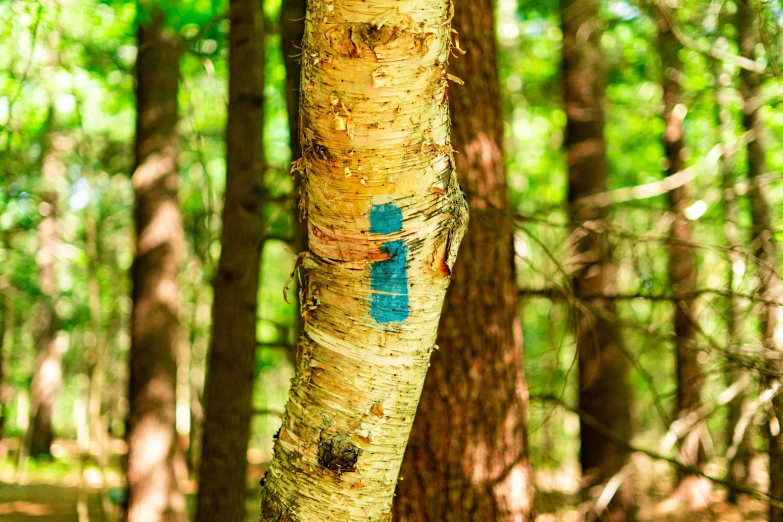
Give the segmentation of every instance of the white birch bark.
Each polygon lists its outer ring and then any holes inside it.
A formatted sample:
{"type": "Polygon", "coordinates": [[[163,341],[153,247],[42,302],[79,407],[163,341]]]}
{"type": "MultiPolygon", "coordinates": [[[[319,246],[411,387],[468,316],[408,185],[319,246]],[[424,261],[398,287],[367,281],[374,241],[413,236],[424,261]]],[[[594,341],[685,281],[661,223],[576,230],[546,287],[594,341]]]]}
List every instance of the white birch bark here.
{"type": "Polygon", "coordinates": [[[310,252],[300,256],[299,273],[305,329],[299,344],[297,377],[293,381],[272,464],[262,482],[261,521],[390,521],[390,509],[400,467],[425,376],[456,251],[467,224],[467,209],[456,179],[449,135],[446,68],[451,49],[451,4],[449,0],[309,0],[303,46],[300,127],[304,153],[297,167],[304,175],[301,208],[307,214],[310,252]]]}

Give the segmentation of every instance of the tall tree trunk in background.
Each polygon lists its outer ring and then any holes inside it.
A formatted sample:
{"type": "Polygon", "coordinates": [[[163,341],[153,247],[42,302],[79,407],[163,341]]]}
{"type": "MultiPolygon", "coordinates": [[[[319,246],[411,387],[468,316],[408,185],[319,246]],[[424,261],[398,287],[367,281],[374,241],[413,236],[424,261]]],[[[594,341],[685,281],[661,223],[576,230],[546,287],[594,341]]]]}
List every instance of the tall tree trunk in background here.
{"type": "MultiPolygon", "coordinates": [[[[97,446],[102,445],[105,435],[105,429],[102,422],[101,409],[104,378],[104,367],[103,360],[105,348],[106,338],[101,331],[101,318],[100,289],[98,277],[98,271],[100,264],[98,248],[98,226],[99,216],[94,215],[93,211],[88,207],[85,219],[86,251],[88,259],[90,325],[94,337],[92,350],[89,359],[89,393],[88,406],[90,433],[90,442],[97,446]]],[[[89,193],[92,194],[92,186],[89,193]]]]}
{"type": "Polygon", "coordinates": [[[229,99],[227,133],[227,164],[225,202],[222,217],[221,253],[217,274],[214,281],[213,329],[205,393],[206,409],[196,522],[243,522],[245,515],[247,456],[255,365],[257,310],[264,197],[263,102],[264,74],[264,37],[262,0],[230,0],[231,27],[229,37],[229,99]]]}
{"type": "MultiPolygon", "coordinates": [[[[283,57],[286,70],[286,95],[289,129],[289,144],[292,162],[302,157],[299,133],[299,112],[302,52],[301,47],[304,34],[304,20],[306,12],[306,0],[283,0],[281,11],[281,25],[283,57]]],[[[301,215],[299,204],[302,185],[302,178],[297,176],[295,182],[293,213],[293,247],[297,253],[306,251],[308,247],[308,234],[306,221],[301,215]]],[[[301,334],[305,328],[301,310],[297,312],[297,335],[301,334]]]]}
{"type": "MultiPolygon", "coordinates": [[[[761,97],[762,76],[746,69],[740,69],[740,92],[743,103],[743,125],[746,132],[748,171],[748,195],[750,202],[752,222],[752,243],[758,266],[759,294],[767,302],[756,305],[760,315],[762,342],[765,349],[766,373],[769,385],[779,382],[783,376],[783,302],[783,283],[778,273],[779,269],[777,247],[774,236],[773,212],[768,196],[770,191],[764,139],[765,127],[760,110],[762,106],[761,97]]],[[[758,25],[759,21],[753,3],[739,1],[735,20],[741,57],[756,60],[755,48],[760,40],[758,25]]],[[[774,431],[769,429],[769,494],[775,499],[783,499],[783,430],[774,431]]],[[[774,415],[779,419],[783,419],[783,395],[778,394],[772,401],[774,415]]],[[[783,509],[770,503],[769,521],[783,520],[783,509]]]]}
{"type": "Polygon", "coordinates": [[[7,413],[6,397],[7,381],[5,350],[5,338],[9,323],[10,308],[10,304],[5,296],[0,296],[0,458],[5,457],[7,449],[5,445],[5,428],[7,413]]]}
{"type": "MultiPolygon", "coordinates": [[[[669,258],[669,281],[674,299],[673,323],[674,327],[677,382],[677,417],[681,418],[701,406],[701,371],[695,342],[697,334],[696,300],[692,293],[697,282],[696,257],[692,242],[692,224],[685,214],[688,203],[688,185],[682,185],[667,192],[669,209],[672,219],[667,247],[669,258]]],[[[685,169],[684,145],[684,121],[687,111],[682,99],[680,82],[684,76],[682,63],[678,55],[681,45],[673,32],[670,21],[671,13],[666,5],[657,8],[658,44],[661,61],[665,127],[663,139],[666,162],[666,176],[673,176],[685,169]]],[[[699,421],[680,441],[680,460],[692,466],[700,466],[706,459],[703,443],[705,425],[699,421]]],[[[697,476],[681,475],[678,493],[688,505],[703,504],[710,485],[697,476]]]]}
{"type": "MultiPolygon", "coordinates": [[[[107,449],[107,433],[102,410],[105,375],[105,364],[104,359],[109,333],[104,331],[101,326],[101,297],[98,271],[100,266],[99,237],[100,210],[90,204],[87,208],[85,219],[86,250],[88,261],[90,325],[93,336],[93,344],[89,359],[89,376],[88,409],[90,450],[95,452],[101,478],[101,506],[104,518],[111,510],[111,506],[106,485],[107,449]]],[[[93,180],[88,177],[90,199],[92,198],[93,180]]]]}
{"type": "MultiPolygon", "coordinates": [[[[580,460],[585,490],[597,494],[608,481],[619,473],[624,476],[629,457],[628,452],[614,444],[591,425],[594,420],[629,441],[632,434],[630,414],[631,390],[627,382],[629,367],[613,317],[617,314],[614,302],[598,296],[614,292],[615,268],[613,264],[606,209],[591,204],[584,199],[607,190],[608,167],[604,134],[604,64],[600,44],[599,0],[560,0],[563,34],[563,93],[567,118],[565,143],[569,175],[568,196],[573,246],[573,288],[578,305],[575,311],[577,352],[579,364],[579,408],[593,419],[580,418],[581,438],[580,460]]],[[[614,521],[627,520],[633,516],[633,494],[630,480],[625,478],[602,518],[614,521]]]]}
{"type": "Polygon", "coordinates": [[[53,439],[52,424],[52,416],[54,403],[62,382],[62,375],[60,359],[56,345],[58,325],[55,309],[55,303],[57,298],[56,263],[56,252],[59,242],[57,226],[59,208],[56,185],[65,172],[65,165],[50,136],[47,153],[44,158],[42,168],[42,181],[44,188],[41,197],[42,203],[40,207],[42,215],[38,228],[39,247],[36,258],[39,275],[39,288],[43,297],[42,309],[37,326],[37,351],[35,372],[32,380],[31,399],[31,418],[27,439],[28,456],[35,457],[50,454],[50,447],[53,439]]]}
{"type": "MultiPolygon", "coordinates": [[[[731,294],[728,301],[726,343],[731,354],[739,356],[742,342],[741,327],[742,299],[735,295],[737,285],[735,279],[735,271],[740,267],[744,267],[743,242],[739,227],[739,211],[736,186],[737,182],[735,159],[736,147],[731,128],[732,120],[727,90],[731,87],[731,77],[723,68],[723,64],[716,60],[713,64],[715,80],[716,122],[718,129],[718,138],[723,150],[721,161],[722,204],[724,215],[724,233],[728,249],[727,256],[730,266],[727,277],[726,285],[731,294]]],[[[749,469],[752,452],[751,438],[746,428],[737,446],[737,453],[727,462],[729,480],[736,483],[746,484],[749,477],[749,469]]],[[[743,402],[748,395],[743,391],[729,404],[726,431],[728,444],[734,444],[733,440],[737,426],[742,414],[743,402]]],[[[742,368],[738,361],[732,361],[728,370],[728,379],[730,385],[743,381],[750,382],[750,374],[742,368]]],[[[729,489],[727,500],[732,503],[739,501],[736,489],[729,489]]]]}
{"type": "Polygon", "coordinates": [[[534,486],[528,456],[526,424],[527,394],[522,361],[522,342],[516,282],[512,224],[506,187],[503,151],[503,128],[492,0],[456,3],[453,23],[468,54],[453,61],[452,73],[466,81],[466,85],[451,90],[452,145],[456,149],[459,179],[470,204],[471,221],[454,270],[454,280],[448,292],[437,338],[439,349],[433,355],[403,464],[395,498],[394,519],[411,522],[532,521],[534,486]]]}
{"type": "Polygon", "coordinates": [[[360,3],[334,3],[324,0],[309,1],[305,27],[301,113],[305,207],[308,219],[310,252],[300,257],[306,319],[298,356],[298,366],[271,463],[261,493],[261,521],[388,521],[397,478],[431,353],[435,347],[437,326],[457,248],[466,227],[467,209],[454,172],[446,97],[446,66],[451,47],[449,0],[370,0],[360,3]]]}
{"type": "Polygon", "coordinates": [[[128,522],[186,522],[185,497],[178,488],[178,476],[185,466],[175,426],[178,343],[179,292],[177,278],[183,245],[183,233],[177,196],[178,154],[177,124],[178,120],[179,42],[176,32],[167,27],[163,12],[142,2],[139,20],[149,20],[138,27],[137,96],[136,163],[132,180],[135,193],[136,254],[132,270],[133,300],[129,390],[130,407],[128,437],[128,522]]]}

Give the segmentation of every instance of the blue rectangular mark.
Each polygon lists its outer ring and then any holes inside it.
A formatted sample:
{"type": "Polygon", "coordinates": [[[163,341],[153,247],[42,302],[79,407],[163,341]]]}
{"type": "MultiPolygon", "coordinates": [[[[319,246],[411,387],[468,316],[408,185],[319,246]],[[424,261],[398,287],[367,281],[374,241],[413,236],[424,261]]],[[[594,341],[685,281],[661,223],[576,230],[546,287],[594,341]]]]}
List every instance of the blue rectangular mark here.
{"type": "Polygon", "coordinates": [[[392,234],[402,230],[402,212],[395,204],[380,204],[372,206],[369,217],[370,225],[370,232],[373,234],[392,234]]]}
{"type": "Polygon", "coordinates": [[[373,293],[371,297],[371,315],[378,323],[384,323],[405,321],[409,315],[409,301],[407,281],[407,261],[408,247],[401,239],[385,243],[380,247],[381,252],[390,255],[389,259],[372,263],[371,269],[371,289],[380,293],[373,293]]]}

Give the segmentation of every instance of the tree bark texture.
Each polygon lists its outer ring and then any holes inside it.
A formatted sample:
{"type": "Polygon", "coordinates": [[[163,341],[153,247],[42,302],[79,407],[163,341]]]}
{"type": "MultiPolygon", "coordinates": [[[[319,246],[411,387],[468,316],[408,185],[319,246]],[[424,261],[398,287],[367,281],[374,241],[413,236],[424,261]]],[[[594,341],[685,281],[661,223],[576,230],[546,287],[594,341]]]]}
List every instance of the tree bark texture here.
{"type": "MultiPolygon", "coordinates": [[[[613,319],[616,314],[616,307],[613,301],[588,296],[611,294],[614,290],[615,268],[613,264],[606,209],[585,202],[584,198],[607,191],[608,167],[604,134],[604,61],[600,47],[599,4],[597,0],[560,0],[563,35],[563,94],[567,118],[565,143],[568,166],[568,197],[572,230],[572,283],[578,305],[574,311],[579,372],[579,407],[607,428],[629,441],[632,433],[630,414],[631,391],[627,381],[629,364],[613,319]]],[[[580,460],[585,491],[598,493],[603,485],[627,466],[629,458],[628,452],[614,444],[582,419],[580,460]]],[[[615,521],[626,520],[634,515],[631,483],[627,478],[622,483],[602,519],[615,521]]]]}
{"type": "Polygon", "coordinates": [[[454,26],[459,32],[459,41],[468,54],[452,61],[452,72],[467,82],[451,89],[452,146],[456,149],[460,184],[467,193],[472,218],[454,270],[454,280],[448,292],[437,339],[440,349],[433,354],[401,472],[394,503],[394,519],[403,522],[532,521],[534,488],[528,456],[526,424],[527,412],[527,392],[522,361],[521,329],[516,285],[513,238],[503,156],[503,128],[492,0],[478,0],[455,4],[454,26]]]}
{"type": "Polygon", "coordinates": [[[127,522],[186,522],[185,498],[178,487],[178,474],[185,468],[182,450],[177,440],[175,423],[178,346],[178,322],[179,290],[176,282],[184,240],[177,194],[178,152],[177,123],[178,119],[179,43],[176,32],[166,26],[162,12],[143,3],[139,7],[148,9],[149,20],[138,27],[137,92],[137,122],[135,152],[136,164],[132,179],[135,196],[136,252],[132,269],[133,297],[131,333],[129,393],[130,405],[128,432],[128,499],[127,522]]]}
{"type": "Polygon", "coordinates": [[[467,224],[467,207],[457,181],[449,135],[446,68],[451,48],[451,3],[446,0],[348,0],[341,2],[311,0],[308,4],[302,62],[301,135],[304,209],[307,213],[310,251],[299,258],[305,328],[299,344],[297,376],[293,383],[271,465],[264,479],[261,496],[261,521],[389,521],[397,478],[431,353],[435,346],[437,326],[456,253],[467,224]]]}
{"type": "MultiPolygon", "coordinates": [[[[724,232],[727,248],[727,258],[731,267],[727,272],[726,286],[732,292],[728,302],[726,342],[731,354],[738,354],[742,343],[741,326],[742,302],[738,296],[734,295],[737,285],[734,272],[737,267],[744,266],[743,241],[739,226],[739,211],[736,187],[737,182],[735,153],[736,145],[731,129],[732,121],[728,97],[731,79],[728,73],[724,71],[720,62],[714,61],[716,111],[716,123],[718,127],[718,137],[723,149],[721,160],[722,205],[724,214],[724,232]]],[[[744,430],[736,455],[727,464],[729,478],[735,483],[746,484],[749,478],[752,445],[748,430],[744,430]]],[[[742,406],[747,397],[747,393],[743,392],[729,404],[726,431],[727,442],[732,445],[737,425],[742,415],[742,406]]],[[[729,366],[728,377],[730,385],[744,379],[750,378],[747,371],[736,363],[729,366]]],[[[734,489],[729,489],[727,499],[730,503],[738,502],[738,494],[734,489]]]]}
{"type": "MultiPolygon", "coordinates": [[[[281,10],[281,26],[283,58],[286,70],[286,95],[289,129],[289,144],[292,162],[302,158],[302,150],[300,142],[299,110],[300,100],[302,45],[304,34],[304,21],[306,13],[306,0],[283,0],[281,10]]],[[[302,190],[301,177],[296,177],[294,193],[298,196],[294,198],[293,213],[293,245],[296,252],[305,252],[308,247],[308,233],[306,220],[302,218],[299,208],[300,197],[302,190]]],[[[297,334],[301,334],[304,328],[304,321],[300,310],[298,310],[297,334]]]]}
{"type": "Polygon", "coordinates": [[[37,325],[37,350],[35,372],[32,379],[31,396],[31,419],[27,438],[29,448],[28,455],[34,457],[50,454],[50,447],[53,440],[52,417],[54,404],[62,383],[62,375],[60,359],[56,346],[58,327],[55,305],[57,298],[56,257],[59,240],[57,227],[59,206],[56,185],[65,173],[65,165],[50,136],[48,140],[48,151],[44,157],[41,174],[44,187],[41,195],[42,203],[40,207],[43,216],[38,227],[39,246],[36,257],[36,261],[39,272],[39,289],[42,295],[42,306],[37,325]]]}
{"type": "MultiPolygon", "coordinates": [[[[759,74],[743,69],[740,73],[740,93],[743,103],[743,126],[746,133],[748,172],[748,186],[752,223],[752,244],[758,265],[759,293],[766,302],[757,304],[760,320],[763,347],[765,352],[767,384],[778,382],[783,376],[783,360],[779,352],[783,352],[783,283],[780,279],[777,247],[774,235],[773,211],[768,196],[770,189],[766,162],[765,135],[765,125],[760,111],[762,78],[759,74]]],[[[738,2],[736,15],[737,41],[741,56],[752,60],[756,59],[755,49],[760,39],[755,5],[749,2],[738,2]]],[[[769,494],[775,499],[783,499],[783,432],[769,429],[769,494]]],[[[783,419],[783,396],[777,395],[772,402],[772,410],[777,419],[783,419]]],[[[770,503],[769,521],[783,520],[783,509],[770,503]]]]}
{"type": "MultiPolygon", "coordinates": [[[[669,277],[672,293],[675,297],[673,319],[675,342],[677,385],[677,417],[686,415],[701,405],[701,371],[695,344],[697,333],[696,300],[692,294],[697,280],[696,257],[692,242],[692,226],[685,214],[688,203],[688,185],[682,185],[667,192],[669,211],[672,216],[668,245],[669,263],[669,277]]],[[[673,176],[685,169],[684,146],[684,121],[687,111],[682,99],[680,82],[684,76],[682,63],[678,55],[681,46],[674,33],[663,5],[657,9],[658,45],[661,61],[665,127],[663,141],[666,160],[666,176],[673,176]]],[[[703,463],[707,456],[702,445],[704,423],[699,423],[680,440],[680,459],[693,467],[703,463]]],[[[703,486],[696,481],[688,481],[687,489],[699,489],[703,486]]],[[[684,492],[690,495],[697,494],[697,491],[684,492]]]]}
{"type": "Polygon", "coordinates": [[[256,329],[261,247],[260,238],[263,232],[264,178],[263,126],[264,50],[263,6],[261,0],[230,0],[229,65],[229,91],[226,188],[222,219],[221,252],[217,275],[213,283],[214,295],[212,314],[213,330],[205,394],[206,408],[196,522],[244,522],[245,516],[247,457],[255,366],[256,329]]]}

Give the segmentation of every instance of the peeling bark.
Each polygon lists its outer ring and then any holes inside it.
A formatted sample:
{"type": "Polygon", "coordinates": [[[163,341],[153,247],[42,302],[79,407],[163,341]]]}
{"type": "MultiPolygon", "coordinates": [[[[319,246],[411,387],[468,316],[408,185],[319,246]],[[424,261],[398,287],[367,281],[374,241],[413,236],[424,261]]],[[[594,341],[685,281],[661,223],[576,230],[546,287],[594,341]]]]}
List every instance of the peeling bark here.
{"type": "MultiPolygon", "coordinates": [[[[740,92],[743,102],[743,126],[746,132],[748,171],[748,197],[750,201],[753,249],[758,263],[759,295],[766,301],[757,305],[761,325],[762,343],[765,349],[765,374],[769,386],[779,381],[783,375],[783,360],[780,353],[783,349],[783,285],[779,273],[779,255],[774,235],[773,212],[768,196],[770,189],[766,161],[765,126],[760,110],[762,77],[754,72],[742,69],[740,73],[740,92]]],[[[753,4],[738,2],[735,20],[738,46],[742,57],[752,60],[756,59],[755,47],[759,41],[758,19],[753,4]]],[[[783,431],[768,429],[769,457],[769,493],[772,498],[783,499],[783,431]]],[[[779,395],[772,400],[772,410],[777,419],[783,419],[783,396],[779,395]]],[[[783,520],[783,508],[770,503],[769,521],[783,520]]]]}
{"type": "Polygon", "coordinates": [[[178,487],[178,478],[185,465],[175,426],[178,347],[178,327],[179,290],[176,282],[183,245],[183,232],[177,194],[178,167],[177,163],[178,143],[176,128],[178,119],[179,41],[175,31],[167,27],[162,11],[147,6],[150,20],[138,26],[137,93],[137,121],[135,151],[136,164],[132,179],[135,195],[136,252],[132,269],[133,299],[130,354],[128,448],[128,499],[127,522],[186,522],[186,509],[184,496],[178,487]]]}
{"type": "Polygon", "coordinates": [[[433,355],[403,464],[394,504],[394,519],[403,522],[532,521],[534,488],[528,455],[526,424],[527,392],[522,361],[522,342],[514,263],[513,231],[508,200],[503,153],[503,123],[501,111],[493,4],[491,0],[456,3],[454,25],[459,32],[460,45],[468,53],[452,61],[452,72],[467,83],[451,89],[452,144],[457,151],[458,176],[470,204],[471,221],[454,270],[454,280],[447,294],[437,340],[440,349],[433,355]]]}
{"type": "Polygon", "coordinates": [[[205,394],[206,409],[196,522],[243,522],[245,518],[247,452],[251,421],[255,360],[257,312],[264,201],[263,97],[264,40],[262,0],[230,0],[229,65],[229,99],[227,133],[227,165],[225,201],[222,218],[221,253],[217,274],[213,283],[214,297],[212,312],[213,328],[205,394]]]}
{"type": "MultiPolygon", "coordinates": [[[[604,63],[600,45],[599,1],[560,0],[563,35],[563,93],[567,118],[565,143],[569,176],[568,197],[572,234],[573,291],[579,304],[574,311],[579,372],[579,407],[624,440],[630,440],[632,432],[630,413],[631,390],[627,382],[629,363],[621,344],[620,333],[610,318],[617,314],[614,301],[590,296],[614,293],[615,269],[613,263],[606,208],[583,203],[583,198],[607,191],[608,167],[604,134],[604,63]]],[[[581,447],[580,456],[585,492],[592,496],[601,492],[605,484],[628,464],[629,453],[581,420],[581,447]]],[[[602,520],[621,521],[633,518],[633,502],[631,481],[626,478],[622,482],[611,503],[602,515],[602,520]]]]}
{"type": "Polygon", "coordinates": [[[273,461],[263,481],[260,518],[264,521],[388,521],[397,477],[435,339],[443,301],[456,253],[467,223],[467,208],[457,182],[449,136],[446,68],[451,48],[450,3],[446,0],[348,0],[339,3],[323,0],[309,1],[303,45],[301,115],[303,194],[302,209],[307,213],[310,251],[298,257],[304,331],[299,343],[298,366],[276,445],[273,461]]]}

